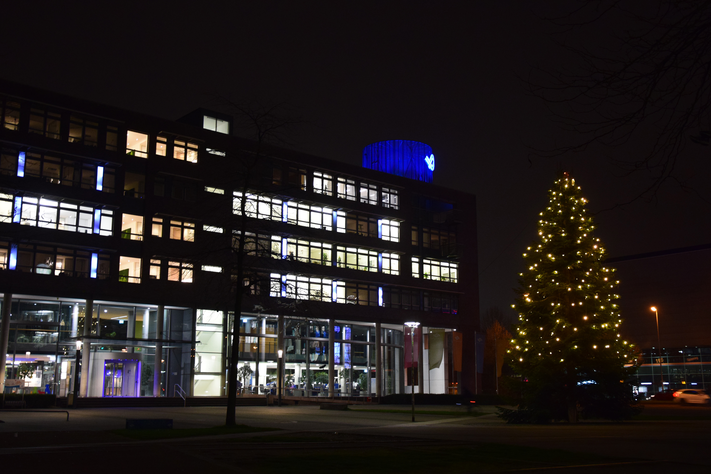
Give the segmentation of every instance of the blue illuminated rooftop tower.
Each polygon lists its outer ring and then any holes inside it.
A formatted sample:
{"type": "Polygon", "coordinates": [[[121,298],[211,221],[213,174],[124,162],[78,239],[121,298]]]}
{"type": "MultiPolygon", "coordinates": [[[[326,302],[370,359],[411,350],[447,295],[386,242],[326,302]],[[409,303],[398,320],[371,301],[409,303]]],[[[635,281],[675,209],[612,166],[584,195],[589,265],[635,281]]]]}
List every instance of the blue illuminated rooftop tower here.
{"type": "Polygon", "coordinates": [[[374,143],[364,147],[362,163],[363,167],[429,183],[433,182],[433,173],[435,166],[435,159],[431,147],[423,143],[409,140],[388,140],[374,143]]]}

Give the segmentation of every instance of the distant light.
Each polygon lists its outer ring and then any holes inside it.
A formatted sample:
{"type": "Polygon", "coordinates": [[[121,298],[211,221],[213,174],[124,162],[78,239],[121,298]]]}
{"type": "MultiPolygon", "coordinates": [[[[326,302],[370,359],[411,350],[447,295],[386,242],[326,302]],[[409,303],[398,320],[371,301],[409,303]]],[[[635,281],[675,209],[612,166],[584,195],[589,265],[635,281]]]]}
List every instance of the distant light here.
{"type": "Polygon", "coordinates": [[[435,167],[435,158],[433,154],[429,155],[431,156],[425,156],[425,161],[430,171],[434,171],[435,167]]]}

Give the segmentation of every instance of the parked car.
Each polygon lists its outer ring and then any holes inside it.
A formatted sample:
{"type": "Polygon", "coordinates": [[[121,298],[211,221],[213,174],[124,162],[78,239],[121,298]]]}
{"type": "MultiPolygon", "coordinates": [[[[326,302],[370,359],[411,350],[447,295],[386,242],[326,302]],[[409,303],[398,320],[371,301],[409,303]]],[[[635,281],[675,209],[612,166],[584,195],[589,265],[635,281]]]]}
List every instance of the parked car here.
{"type": "Polygon", "coordinates": [[[711,403],[711,398],[705,391],[697,389],[683,389],[677,391],[673,393],[674,402],[682,404],[707,404],[711,403]]]}

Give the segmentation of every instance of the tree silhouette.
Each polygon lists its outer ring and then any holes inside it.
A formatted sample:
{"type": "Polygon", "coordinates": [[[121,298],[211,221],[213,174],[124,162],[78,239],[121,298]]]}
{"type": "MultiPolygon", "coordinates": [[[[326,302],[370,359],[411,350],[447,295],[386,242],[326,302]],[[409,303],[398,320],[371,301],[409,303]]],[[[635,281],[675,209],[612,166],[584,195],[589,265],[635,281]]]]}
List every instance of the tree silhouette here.
{"type": "Polygon", "coordinates": [[[556,120],[574,138],[565,145],[533,152],[539,156],[556,156],[588,149],[591,145],[620,146],[635,140],[634,153],[614,162],[628,173],[645,172],[651,179],[636,197],[652,197],[666,181],[671,180],[683,184],[675,174],[682,153],[689,141],[708,146],[711,136],[711,4],[707,2],[660,0],[653,2],[627,2],[619,0],[602,0],[575,5],[568,13],[548,20],[560,29],[561,45],[573,57],[571,61],[559,61],[557,69],[535,68],[526,80],[531,92],[546,101],[556,120]],[[584,45],[575,42],[581,37],[584,45]]]}

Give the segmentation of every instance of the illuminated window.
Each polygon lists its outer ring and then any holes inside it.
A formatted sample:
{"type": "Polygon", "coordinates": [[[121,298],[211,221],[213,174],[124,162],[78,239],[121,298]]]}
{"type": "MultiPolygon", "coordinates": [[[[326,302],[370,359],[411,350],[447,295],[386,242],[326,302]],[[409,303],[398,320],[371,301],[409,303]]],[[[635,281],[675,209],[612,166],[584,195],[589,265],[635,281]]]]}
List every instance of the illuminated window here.
{"type": "Polygon", "coordinates": [[[143,236],[143,217],[138,215],[126,214],[122,214],[121,238],[131,240],[136,240],[141,241],[143,236]]]}
{"type": "Polygon", "coordinates": [[[422,270],[422,274],[424,279],[457,283],[458,279],[458,264],[455,262],[435,260],[433,259],[423,259],[422,270]]]}
{"type": "Polygon", "coordinates": [[[399,204],[398,191],[390,188],[383,187],[381,193],[381,202],[383,207],[388,208],[395,209],[399,209],[399,204]]]}
{"type": "Polygon", "coordinates": [[[207,225],[203,225],[203,231],[214,233],[222,233],[224,232],[224,228],[216,226],[207,225]]]}
{"type": "Polygon", "coordinates": [[[223,272],[223,268],[219,266],[211,265],[202,265],[201,268],[202,271],[207,272],[217,273],[221,273],[223,272]]]}
{"type": "Polygon", "coordinates": [[[378,193],[376,185],[364,183],[360,183],[360,187],[359,191],[360,197],[360,202],[369,204],[374,205],[378,205],[378,193]]]}
{"type": "Polygon", "coordinates": [[[166,156],[167,154],[167,138],[163,136],[158,136],[156,142],[156,155],[161,156],[166,156]]]}
{"type": "MultiPolygon", "coordinates": [[[[262,195],[247,194],[247,199],[245,203],[245,212],[247,216],[260,219],[282,221],[282,200],[262,195]]],[[[239,215],[241,214],[242,192],[234,192],[233,205],[233,213],[239,215]]]]}
{"type": "Polygon", "coordinates": [[[331,209],[299,203],[292,202],[288,203],[287,218],[287,222],[291,224],[325,230],[332,230],[332,224],[333,218],[331,209]]]}
{"type": "Polygon", "coordinates": [[[16,102],[7,100],[2,103],[2,109],[0,112],[2,112],[1,119],[2,127],[9,130],[17,130],[19,125],[20,117],[20,104],[16,102]]]}
{"type": "Polygon", "coordinates": [[[331,175],[327,174],[317,171],[313,173],[313,193],[323,194],[328,196],[332,196],[333,192],[333,178],[331,175]]]}
{"type": "Polygon", "coordinates": [[[161,271],[161,260],[159,259],[151,259],[150,261],[149,272],[149,278],[158,280],[160,279],[161,271]]]}
{"type": "Polygon", "coordinates": [[[135,257],[119,256],[119,282],[137,283],[141,283],[141,258],[135,257]]]}
{"type": "Polygon", "coordinates": [[[274,273],[270,275],[270,296],[275,297],[285,297],[293,299],[319,301],[328,302],[332,302],[332,280],[323,278],[292,275],[282,275],[274,273]]]}
{"type": "Polygon", "coordinates": [[[206,192],[216,194],[223,195],[225,194],[225,190],[220,188],[205,186],[204,189],[206,192]]]}
{"type": "Polygon", "coordinates": [[[153,217],[152,221],[151,234],[153,236],[158,237],[162,237],[163,231],[163,218],[153,217]]]}
{"type": "Polygon", "coordinates": [[[356,199],[356,192],[355,181],[350,179],[339,177],[337,181],[337,197],[340,198],[355,201],[356,199]]]}
{"type": "Polygon", "coordinates": [[[400,275],[400,259],[399,255],[390,253],[382,253],[382,273],[396,275],[400,275]]]}
{"type": "Polygon", "coordinates": [[[179,140],[175,140],[173,147],[173,158],[180,160],[187,161],[193,163],[197,163],[198,159],[198,145],[194,143],[179,140]]]}
{"type": "Polygon", "coordinates": [[[78,143],[94,147],[98,145],[98,123],[93,121],[86,120],[73,114],[70,118],[69,142],[74,143],[78,143]]]}
{"type": "Polygon", "coordinates": [[[209,130],[225,134],[229,134],[229,123],[227,120],[223,120],[205,115],[203,118],[203,129],[209,130]]]}
{"type": "Polygon", "coordinates": [[[188,242],[194,242],[195,229],[195,225],[194,223],[176,220],[170,220],[170,239],[176,240],[180,240],[188,242]]]}
{"type": "MultiPolygon", "coordinates": [[[[93,233],[105,236],[112,236],[113,211],[105,209],[74,205],[68,202],[60,202],[43,198],[36,198],[24,196],[17,196],[14,200],[12,207],[12,222],[19,223],[23,225],[81,233],[93,233]]],[[[11,195],[0,194],[0,220],[10,218],[2,216],[7,210],[7,200],[2,197],[11,195]]]]}
{"type": "Polygon", "coordinates": [[[288,260],[294,260],[307,263],[311,263],[330,266],[332,263],[332,245],[330,244],[294,238],[288,238],[286,241],[286,250],[283,254],[288,260]]]}
{"type": "Polygon", "coordinates": [[[398,221],[383,219],[379,223],[380,228],[381,239],[387,241],[400,242],[400,224],[398,221]]]}
{"type": "Polygon", "coordinates": [[[0,193],[0,223],[11,223],[13,219],[13,195],[10,194],[0,193]]]}
{"type": "Polygon", "coordinates": [[[170,281],[177,281],[181,282],[190,283],[193,281],[193,264],[184,262],[176,261],[168,261],[168,275],[167,279],[170,281]]]}
{"type": "Polygon", "coordinates": [[[348,268],[362,271],[377,272],[378,270],[378,253],[377,251],[360,248],[338,246],[336,254],[337,256],[337,265],[342,268],[348,268]]]}
{"type": "Polygon", "coordinates": [[[127,137],[126,150],[127,155],[136,156],[144,158],[148,158],[148,135],[141,133],[129,130],[127,133],[127,137]]]}
{"type": "Polygon", "coordinates": [[[32,108],[30,116],[29,129],[30,133],[36,133],[45,136],[49,138],[58,139],[60,138],[60,130],[61,118],[60,114],[38,109],[32,108]]]}
{"type": "Polygon", "coordinates": [[[412,277],[415,278],[420,278],[420,259],[417,257],[412,257],[411,259],[411,263],[412,277]]]}

